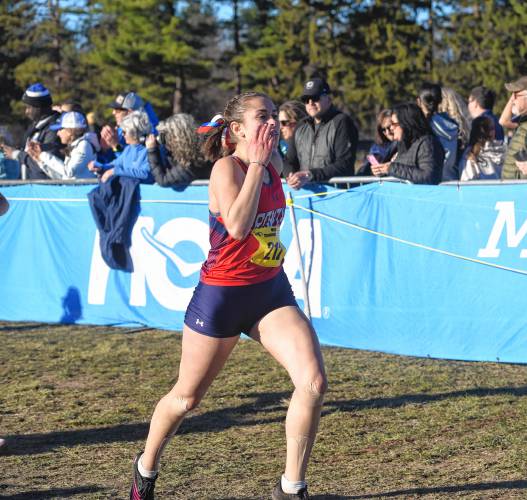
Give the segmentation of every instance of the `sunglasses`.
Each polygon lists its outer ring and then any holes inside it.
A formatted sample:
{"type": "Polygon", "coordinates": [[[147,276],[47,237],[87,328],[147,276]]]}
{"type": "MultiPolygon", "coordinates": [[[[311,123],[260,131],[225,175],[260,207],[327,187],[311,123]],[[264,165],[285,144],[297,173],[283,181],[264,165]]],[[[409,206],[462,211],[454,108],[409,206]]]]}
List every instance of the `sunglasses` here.
{"type": "Polygon", "coordinates": [[[387,132],[390,131],[391,127],[391,125],[386,127],[381,127],[381,129],[379,129],[383,132],[387,132]]]}
{"type": "Polygon", "coordinates": [[[301,97],[301,101],[305,104],[306,104],[310,101],[312,101],[314,103],[315,103],[319,102],[321,97],[327,94],[319,94],[321,95],[309,96],[303,96],[301,97]]]}
{"type": "Polygon", "coordinates": [[[296,125],[296,122],[291,120],[280,120],[280,125],[283,127],[293,126],[296,125]]]}

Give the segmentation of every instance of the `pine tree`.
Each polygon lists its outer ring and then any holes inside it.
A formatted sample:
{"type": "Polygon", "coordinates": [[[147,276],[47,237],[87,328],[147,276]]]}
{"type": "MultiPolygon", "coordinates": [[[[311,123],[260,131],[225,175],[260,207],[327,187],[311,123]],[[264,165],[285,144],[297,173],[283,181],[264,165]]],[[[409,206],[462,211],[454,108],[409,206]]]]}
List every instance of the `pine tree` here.
{"type": "MultiPolygon", "coordinates": [[[[66,26],[66,17],[70,12],[69,2],[57,0],[40,0],[31,2],[35,18],[31,23],[31,29],[24,43],[29,45],[31,50],[21,63],[16,66],[14,72],[18,86],[24,89],[28,85],[37,81],[41,82],[51,90],[54,101],[59,103],[63,98],[73,97],[73,90],[76,86],[74,72],[79,62],[75,41],[75,32],[66,26]]],[[[22,105],[19,101],[12,105],[20,113],[22,105]]]]}
{"type": "Polygon", "coordinates": [[[34,3],[26,0],[3,1],[0,5],[0,86],[2,90],[0,94],[0,112],[2,121],[13,121],[17,118],[12,115],[11,104],[19,101],[24,90],[23,83],[17,83],[14,70],[35,51],[31,34],[35,27],[36,7],[34,3]]]}
{"type": "Polygon", "coordinates": [[[131,90],[136,91],[145,99],[151,102],[161,115],[169,115],[174,111],[187,111],[192,109],[194,91],[198,81],[206,81],[210,73],[210,61],[200,53],[200,49],[214,36],[213,25],[201,1],[186,2],[187,10],[177,11],[175,2],[150,0],[100,0],[91,5],[93,18],[96,23],[88,33],[90,48],[83,61],[90,76],[83,86],[87,98],[93,107],[101,112],[116,93],[131,90]],[[201,35],[201,41],[195,37],[198,31],[201,35]]]}
{"type": "Polygon", "coordinates": [[[504,82],[510,81],[527,74],[527,46],[524,41],[527,28],[527,4],[521,0],[492,0],[464,1],[458,2],[456,10],[451,17],[451,24],[445,27],[443,59],[438,62],[441,66],[441,78],[443,82],[452,86],[467,97],[472,87],[484,85],[494,90],[498,96],[498,107],[503,106],[509,97],[504,88],[504,82]]]}

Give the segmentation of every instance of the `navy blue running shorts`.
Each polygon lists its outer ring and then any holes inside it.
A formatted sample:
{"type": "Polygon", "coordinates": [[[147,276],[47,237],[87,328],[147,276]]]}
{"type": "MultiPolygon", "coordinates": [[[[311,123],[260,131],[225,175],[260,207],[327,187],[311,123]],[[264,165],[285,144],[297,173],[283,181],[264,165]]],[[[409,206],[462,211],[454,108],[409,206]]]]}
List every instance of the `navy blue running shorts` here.
{"type": "Polygon", "coordinates": [[[285,273],[282,269],[276,276],[269,280],[257,284],[238,286],[221,286],[204,284],[200,281],[195,289],[185,315],[184,322],[188,327],[197,332],[211,337],[222,338],[232,337],[244,333],[248,334],[253,326],[271,311],[286,306],[297,306],[290,284],[285,273]]]}

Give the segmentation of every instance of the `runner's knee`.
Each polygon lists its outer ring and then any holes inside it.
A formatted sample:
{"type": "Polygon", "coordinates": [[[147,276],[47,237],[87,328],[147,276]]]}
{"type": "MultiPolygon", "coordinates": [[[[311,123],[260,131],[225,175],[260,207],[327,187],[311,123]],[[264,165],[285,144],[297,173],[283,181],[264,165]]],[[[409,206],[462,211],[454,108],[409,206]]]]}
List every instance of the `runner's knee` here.
{"type": "Polygon", "coordinates": [[[321,406],[323,402],[325,393],[326,393],[328,387],[327,378],[321,374],[316,377],[305,383],[300,387],[298,388],[305,399],[307,404],[311,406],[321,406]]]}
{"type": "Polygon", "coordinates": [[[189,412],[197,407],[199,403],[199,399],[196,397],[186,397],[179,395],[175,395],[169,394],[169,401],[172,413],[177,416],[184,416],[189,412]]]}

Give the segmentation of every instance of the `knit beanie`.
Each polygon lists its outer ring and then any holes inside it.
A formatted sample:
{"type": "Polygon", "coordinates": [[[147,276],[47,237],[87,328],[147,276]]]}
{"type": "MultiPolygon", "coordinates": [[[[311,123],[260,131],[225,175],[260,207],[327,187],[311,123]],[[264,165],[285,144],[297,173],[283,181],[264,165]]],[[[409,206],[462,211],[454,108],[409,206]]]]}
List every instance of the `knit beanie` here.
{"type": "Polygon", "coordinates": [[[27,88],[22,97],[22,101],[26,104],[38,108],[42,108],[51,107],[52,103],[51,95],[49,91],[45,86],[40,83],[35,83],[27,88]]]}

